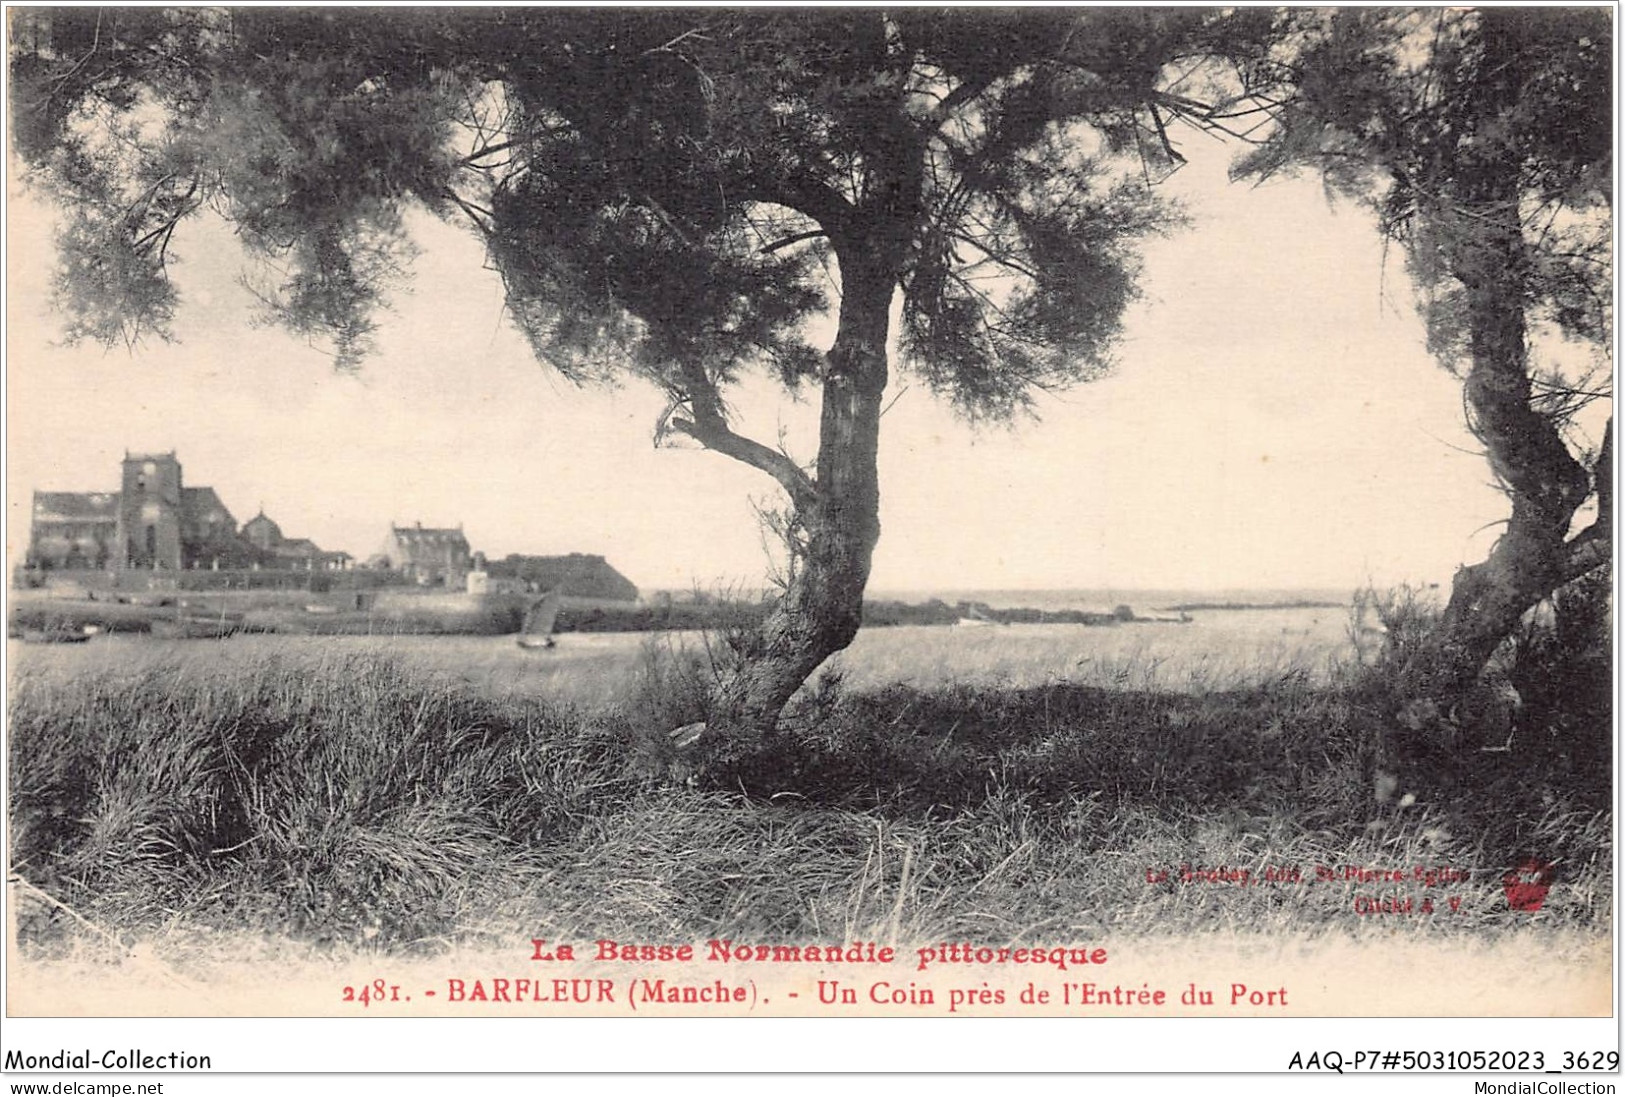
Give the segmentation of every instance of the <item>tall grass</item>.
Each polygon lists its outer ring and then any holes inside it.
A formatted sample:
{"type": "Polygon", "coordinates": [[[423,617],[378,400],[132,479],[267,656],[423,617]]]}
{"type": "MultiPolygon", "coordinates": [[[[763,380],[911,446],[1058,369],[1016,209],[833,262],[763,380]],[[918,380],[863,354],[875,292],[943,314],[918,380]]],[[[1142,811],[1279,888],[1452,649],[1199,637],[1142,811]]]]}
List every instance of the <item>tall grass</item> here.
{"type": "MultiPolygon", "coordinates": [[[[334,948],[434,949],[483,937],[605,935],[1014,940],[1089,927],[1151,933],[1332,926],[1375,933],[1349,911],[1356,884],[1314,884],[1314,865],[1451,866],[1467,873],[1457,910],[1402,923],[1413,932],[1480,932],[1529,923],[1500,899],[1500,874],[1532,853],[1556,864],[1563,882],[1537,920],[1595,930],[1610,919],[1608,781],[1579,780],[1567,755],[1532,734],[1505,753],[1461,756],[1450,769],[1418,774],[1411,805],[1373,796],[1374,746],[1387,732],[1360,676],[1331,680],[1322,669],[1290,665],[1159,689],[1163,668],[1122,656],[1108,682],[1047,679],[853,688],[831,675],[798,699],[772,752],[701,788],[657,783],[640,744],[706,712],[705,688],[725,650],[649,644],[617,696],[587,706],[427,669],[423,659],[315,641],[287,642],[208,662],[163,645],[124,666],[49,661],[14,674],[11,715],[12,868],[63,906],[37,903],[18,928],[31,949],[71,948],[83,927],[64,907],[119,939],[245,928],[334,948]],[[1178,866],[1295,867],[1311,878],[1240,889],[1179,882],[1178,866]]],[[[1571,743],[1607,753],[1606,699],[1562,728],[1571,743]]]]}
{"type": "Polygon", "coordinates": [[[11,719],[12,866],[36,883],[62,889],[118,922],[151,922],[175,910],[224,924],[265,922],[298,933],[345,936],[359,931],[409,940],[441,931],[508,891],[535,861],[537,850],[601,811],[609,796],[625,797],[629,784],[613,778],[621,751],[606,730],[555,704],[494,701],[424,683],[387,657],[360,656],[314,664],[267,659],[220,675],[196,663],[153,669],[139,677],[56,682],[23,674],[14,681],[11,719]]]}

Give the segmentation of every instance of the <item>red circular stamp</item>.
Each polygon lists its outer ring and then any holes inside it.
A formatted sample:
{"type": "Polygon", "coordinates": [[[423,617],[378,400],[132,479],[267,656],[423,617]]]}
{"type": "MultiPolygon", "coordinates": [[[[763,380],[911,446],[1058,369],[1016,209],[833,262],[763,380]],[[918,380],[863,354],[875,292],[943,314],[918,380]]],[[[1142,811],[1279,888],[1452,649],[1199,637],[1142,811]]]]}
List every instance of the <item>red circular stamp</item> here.
{"type": "Polygon", "coordinates": [[[1532,857],[1526,859],[1503,876],[1503,886],[1511,909],[1523,912],[1537,912],[1542,908],[1555,877],[1555,867],[1550,863],[1532,857]]]}

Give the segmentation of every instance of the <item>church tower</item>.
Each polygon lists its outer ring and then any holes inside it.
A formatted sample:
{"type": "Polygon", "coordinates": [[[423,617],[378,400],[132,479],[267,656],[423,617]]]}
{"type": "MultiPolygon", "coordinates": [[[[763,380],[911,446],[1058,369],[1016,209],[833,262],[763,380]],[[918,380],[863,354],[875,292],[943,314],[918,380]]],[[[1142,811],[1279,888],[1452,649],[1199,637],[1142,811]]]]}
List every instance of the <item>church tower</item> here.
{"type": "Polygon", "coordinates": [[[181,468],[175,453],[127,456],[123,460],[118,516],[118,542],[122,567],[130,569],[179,570],[182,565],[182,487],[181,468]]]}

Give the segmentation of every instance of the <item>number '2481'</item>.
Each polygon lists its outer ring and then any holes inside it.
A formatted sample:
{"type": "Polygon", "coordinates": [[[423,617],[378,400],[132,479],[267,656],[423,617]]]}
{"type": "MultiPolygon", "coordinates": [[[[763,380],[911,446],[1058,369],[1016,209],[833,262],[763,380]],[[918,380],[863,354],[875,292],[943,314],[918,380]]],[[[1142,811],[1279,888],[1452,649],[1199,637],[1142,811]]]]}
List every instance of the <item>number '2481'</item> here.
{"type": "Polygon", "coordinates": [[[346,1003],[358,1003],[365,1006],[375,1002],[401,1002],[400,985],[386,984],[385,980],[380,978],[369,984],[364,984],[358,987],[352,986],[344,986],[342,1000],[346,1003]]]}

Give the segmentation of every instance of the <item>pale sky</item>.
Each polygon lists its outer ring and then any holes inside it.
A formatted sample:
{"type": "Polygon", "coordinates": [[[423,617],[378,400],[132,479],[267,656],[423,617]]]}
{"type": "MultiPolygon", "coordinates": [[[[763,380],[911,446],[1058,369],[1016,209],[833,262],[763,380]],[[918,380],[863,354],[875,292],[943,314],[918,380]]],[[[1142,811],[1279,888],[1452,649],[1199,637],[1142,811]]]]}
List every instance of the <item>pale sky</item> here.
{"type": "MultiPolygon", "coordinates": [[[[882,532],[870,589],[1315,587],[1351,590],[1367,580],[1447,582],[1458,563],[1483,558],[1507,509],[1462,422],[1461,386],[1427,356],[1399,250],[1385,254],[1368,213],[1330,205],[1313,179],[1252,188],[1225,182],[1229,150],[1194,137],[1184,150],[1193,160],[1164,186],[1188,203],[1191,227],[1145,247],[1144,300],[1132,311],[1114,375],[1040,402],[1041,421],[974,431],[896,368],[882,434],[882,532]]],[[[275,329],[253,328],[230,232],[202,225],[181,238],[179,344],[113,350],[53,346],[61,323],[49,311],[50,234],[39,205],[10,181],[7,226],[7,544],[13,554],[25,547],[32,490],[116,490],[123,451],[177,450],[188,486],[213,486],[241,524],[263,508],[290,535],[365,557],[377,549],[390,522],[463,526],[473,546],[488,553],[601,553],[644,590],[729,581],[759,586],[768,564],[751,501],[777,498],[765,475],[706,451],[652,447],[661,398],[637,382],[615,391],[578,389],[537,363],[504,315],[500,285],[470,235],[422,217],[414,281],[382,325],[379,353],[358,376],[336,375],[328,358],[275,329]]],[[[734,398],[745,431],[810,459],[816,403],[795,404],[762,382],[734,398]]]]}

